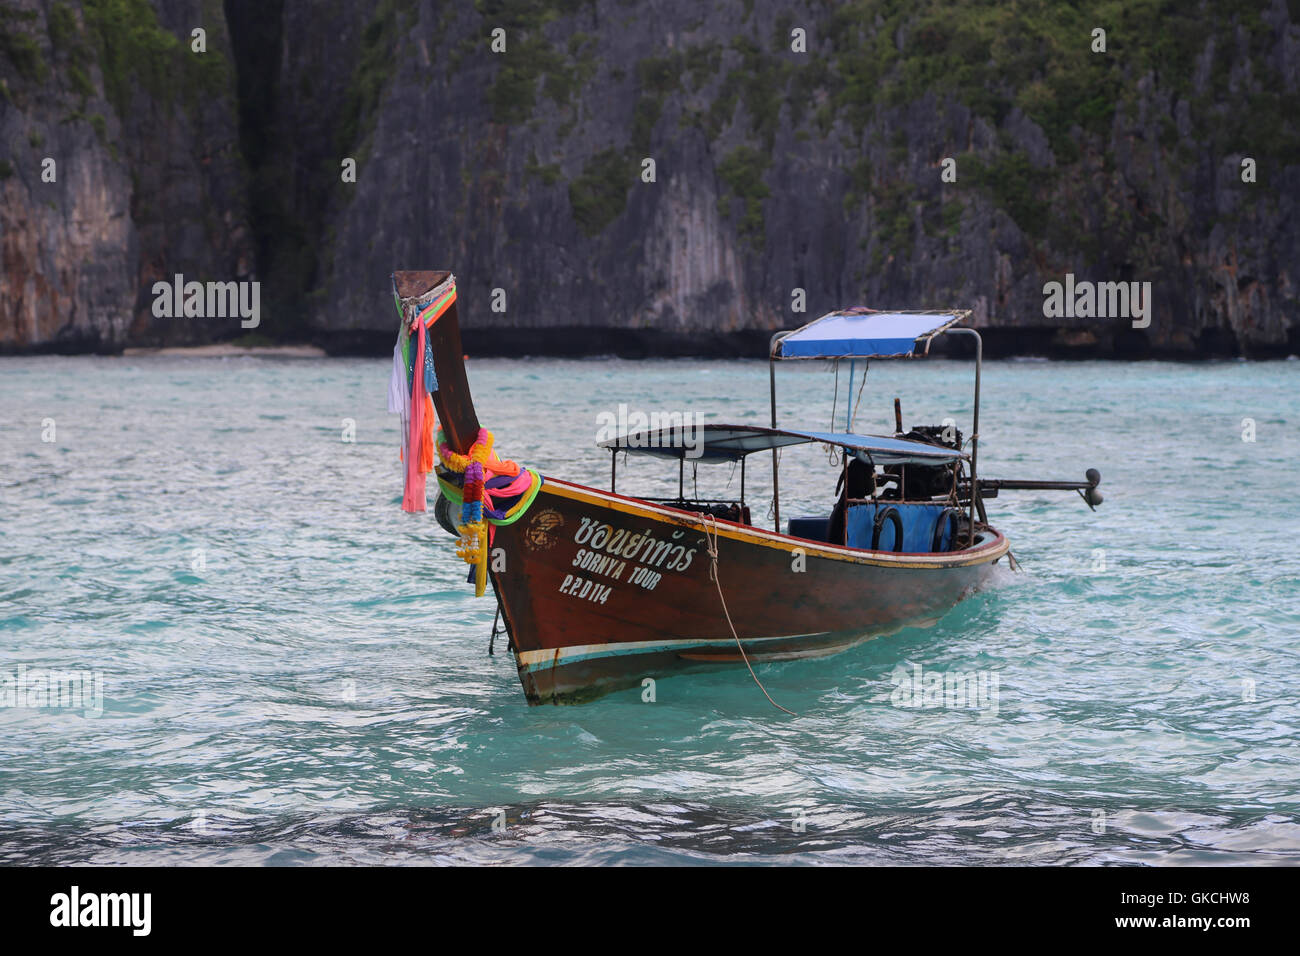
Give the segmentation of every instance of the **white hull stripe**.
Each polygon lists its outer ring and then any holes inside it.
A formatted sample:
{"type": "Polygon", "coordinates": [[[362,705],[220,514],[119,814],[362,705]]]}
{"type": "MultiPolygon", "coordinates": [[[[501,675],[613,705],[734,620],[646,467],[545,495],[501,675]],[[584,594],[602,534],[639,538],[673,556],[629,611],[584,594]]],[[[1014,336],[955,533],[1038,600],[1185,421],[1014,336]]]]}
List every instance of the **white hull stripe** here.
{"type": "MultiPolygon", "coordinates": [[[[549,668],[559,663],[567,664],[595,658],[676,650],[681,651],[697,648],[735,647],[735,640],[731,638],[715,639],[680,639],[579,645],[554,649],[544,649],[518,652],[516,656],[519,666],[529,671],[549,668]]],[[[815,637],[820,636],[820,633],[784,635],[742,639],[746,649],[757,643],[815,637]]]]}

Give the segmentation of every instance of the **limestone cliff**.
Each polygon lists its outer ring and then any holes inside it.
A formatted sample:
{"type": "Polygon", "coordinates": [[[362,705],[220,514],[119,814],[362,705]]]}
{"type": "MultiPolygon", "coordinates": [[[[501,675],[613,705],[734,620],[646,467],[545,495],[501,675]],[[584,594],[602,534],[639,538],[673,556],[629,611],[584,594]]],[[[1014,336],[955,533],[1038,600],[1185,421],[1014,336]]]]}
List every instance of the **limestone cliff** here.
{"type": "Polygon", "coordinates": [[[1300,351],[1300,222],[1300,4],[1299,0],[957,4],[912,0],[682,2],[678,0],[239,0],[161,3],[157,27],[185,50],[192,24],[204,22],[225,71],[199,70],[183,55],[121,75],[102,11],[152,12],[145,0],[88,0],[74,10],[77,33],[91,48],[84,101],[55,35],[58,3],[5,3],[0,124],[4,139],[0,348],[74,340],[107,348],[166,337],[239,334],[148,317],[146,281],[182,267],[221,279],[257,275],[268,285],[266,331],[280,338],[313,338],[338,351],[381,351],[391,343],[388,277],[393,268],[452,268],[460,278],[468,343],[475,351],[760,351],[768,333],[841,305],[973,308],[993,351],[1086,355],[1280,355],[1300,351]],[[1151,282],[1150,326],[1137,330],[1130,319],[1045,317],[1043,285],[1069,275],[1081,282],[1151,282]],[[42,192],[32,135],[78,157],[83,171],[42,192]]]}
{"type": "Polygon", "coordinates": [[[316,325],[334,336],[388,324],[371,306],[392,263],[447,265],[459,272],[477,345],[491,348],[606,347],[614,330],[698,333],[789,326],[842,303],[897,307],[970,306],[1002,350],[1089,354],[1279,354],[1300,348],[1298,94],[1299,4],[1080,4],[1091,12],[1056,4],[818,3],[480,2],[473,5],[379,3],[367,32],[392,44],[389,74],[359,79],[384,89],[356,146],[367,154],[352,200],[336,209],[316,325]],[[1043,286],[1069,273],[1086,282],[1152,282],[1151,325],[1136,331],[1131,320],[1044,318],[1043,286]],[[791,311],[794,289],[806,290],[808,314],[791,311]],[[505,290],[506,311],[490,311],[492,289],[505,290]],[[504,29],[504,51],[492,52],[489,38],[504,29]],[[1242,182],[1245,158],[1253,159],[1255,182],[1242,182]],[[640,175],[646,158],[655,163],[655,182],[640,175]],[[943,181],[946,158],[956,181],[943,181]]]}
{"type": "Polygon", "coordinates": [[[197,0],[159,0],[157,14],[146,0],[87,0],[83,4],[10,0],[0,4],[0,315],[0,350],[115,351],[127,344],[182,344],[225,338],[239,331],[238,320],[156,319],[152,313],[152,283],[179,273],[198,281],[252,278],[254,267],[247,225],[245,173],[239,146],[225,19],[219,4],[197,0]],[[191,52],[191,30],[202,28],[206,35],[206,54],[191,52]]]}

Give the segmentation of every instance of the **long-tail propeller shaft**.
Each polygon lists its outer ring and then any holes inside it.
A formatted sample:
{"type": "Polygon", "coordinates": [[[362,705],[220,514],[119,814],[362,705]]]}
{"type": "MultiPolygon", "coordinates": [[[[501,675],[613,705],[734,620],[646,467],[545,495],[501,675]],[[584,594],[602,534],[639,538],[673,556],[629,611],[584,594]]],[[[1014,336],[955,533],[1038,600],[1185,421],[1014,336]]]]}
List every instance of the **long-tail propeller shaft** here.
{"type": "Polygon", "coordinates": [[[1076,490],[1093,511],[1105,500],[1097,488],[1101,480],[1100,472],[1094,468],[1086,470],[1084,482],[1004,479],[980,479],[979,483],[982,497],[995,497],[1000,490],[1076,490]]]}

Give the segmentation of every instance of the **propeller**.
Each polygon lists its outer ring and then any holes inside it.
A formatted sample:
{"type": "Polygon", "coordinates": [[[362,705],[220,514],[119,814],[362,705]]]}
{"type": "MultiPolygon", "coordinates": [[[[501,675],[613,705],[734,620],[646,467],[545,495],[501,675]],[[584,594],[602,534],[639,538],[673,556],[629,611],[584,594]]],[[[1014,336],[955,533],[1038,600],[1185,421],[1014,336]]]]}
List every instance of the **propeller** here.
{"type": "Polygon", "coordinates": [[[1093,511],[1105,500],[1102,494],[1096,489],[1101,480],[1100,472],[1094,468],[1090,468],[1084,473],[1089,487],[1079,491],[1081,496],[1093,511]]]}

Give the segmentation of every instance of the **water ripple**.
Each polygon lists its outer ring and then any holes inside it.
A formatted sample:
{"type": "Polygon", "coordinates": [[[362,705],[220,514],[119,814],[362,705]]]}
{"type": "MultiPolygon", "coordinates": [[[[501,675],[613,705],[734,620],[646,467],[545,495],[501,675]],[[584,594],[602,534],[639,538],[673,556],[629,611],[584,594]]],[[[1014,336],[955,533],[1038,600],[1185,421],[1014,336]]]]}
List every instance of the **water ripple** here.
{"type": "MultiPolygon", "coordinates": [[[[985,475],[1069,477],[1099,466],[1107,503],[1094,515],[1070,496],[1007,493],[988,504],[1022,563],[931,627],[904,631],[830,659],[764,665],[759,677],[797,719],[773,712],[742,670],[660,680],[653,705],[629,691],[579,708],[527,708],[510,657],[485,653],[494,605],[467,592],[463,567],[430,517],[401,514],[395,423],[383,413],[385,361],[45,358],[0,360],[0,670],[91,669],[103,677],[102,709],[0,707],[0,863],[661,863],[665,862],[1249,864],[1297,861],[1300,851],[1299,556],[1283,502],[1291,501],[1300,393],[1296,363],[1210,365],[989,363],[980,462],[985,475]],[[995,676],[996,707],[895,706],[899,673],[995,676]],[[1241,418],[1257,419],[1259,442],[1241,442],[1241,418]],[[46,418],[57,423],[57,441],[41,441],[46,418]],[[356,442],[343,442],[343,420],[355,422],[356,442]]],[[[595,449],[596,413],[616,405],[715,413],[713,420],[762,420],[768,394],[761,362],[479,361],[470,365],[482,416],[510,456],[564,477],[604,482],[609,459],[595,449]]],[[[969,415],[969,368],[959,362],[875,366],[858,428],[890,432],[894,393],[914,421],[969,415]]],[[[825,455],[798,448],[782,457],[789,514],[828,507],[825,455]]],[[[782,378],[782,415],[830,426],[829,376],[801,366],[782,378]]],[[[646,462],[620,463],[620,491],[673,494],[677,477],[646,462]]],[[[700,469],[701,489],[737,488],[730,468],[700,469]]],[[[754,503],[768,493],[761,467],[745,480],[754,503]]]]}

